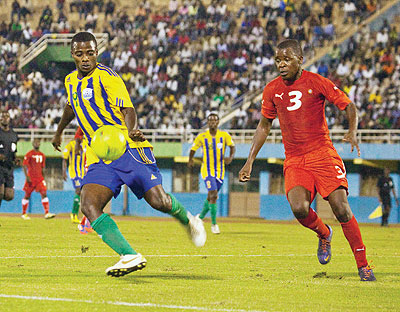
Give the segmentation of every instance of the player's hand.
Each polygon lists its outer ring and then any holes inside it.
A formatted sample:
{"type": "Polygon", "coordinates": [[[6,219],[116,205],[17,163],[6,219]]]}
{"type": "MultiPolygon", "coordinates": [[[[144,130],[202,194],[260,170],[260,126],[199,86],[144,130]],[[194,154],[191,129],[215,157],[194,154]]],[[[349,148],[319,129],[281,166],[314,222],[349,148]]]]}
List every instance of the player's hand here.
{"type": "Polygon", "coordinates": [[[228,157],[224,159],[225,165],[227,165],[231,164],[231,163],[233,159],[230,157],[228,157]]]}
{"type": "Polygon", "coordinates": [[[250,180],[252,168],[252,165],[246,162],[245,164],[239,172],[239,182],[246,182],[250,180]]]}
{"type": "Polygon", "coordinates": [[[31,179],[29,175],[28,177],[27,175],[26,180],[28,183],[31,183],[31,179]]]}
{"type": "Polygon", "coordinates": [[[15,166],[21,166],[21,159],[17,158],[15,158],[14,162],[15,166]]]}
{"type": "Polygon", "coordinates": [[[145,136],[144,135],[141,131],[136,129],[137,130],[131,130],[129,133],[129,137],[134,141],[139,141],[141,142],[146,140],[145,136]]]}
{"type": "Polygon", "coordinates": [[[57,134],[55,134],[51,142],[53,146],[55,149],[56,150],[61,152],[61,135],[57,134]]]}
{"type": "Polygon", "coordinates": [[[356,147],[358,155],[359,158],[361,154],[360,149],[358,144],[357,135],[356,131],[350,131],[344,135],[343,141],[351,144],[351,152],[353,152],[354,148],[355,147],[356,147]]]}
{"type": "Polygon", "coordinates": [[[0,154],[0,161],[5,161],[6,159],[6,158],[5,154],[0,154]]]}
{"type": "Polygon", "coordinates": [[[193,168],[194,164],[194,163],[193,159],[189,159],[188,162],[187,166],[190,168],[193,168]]]}

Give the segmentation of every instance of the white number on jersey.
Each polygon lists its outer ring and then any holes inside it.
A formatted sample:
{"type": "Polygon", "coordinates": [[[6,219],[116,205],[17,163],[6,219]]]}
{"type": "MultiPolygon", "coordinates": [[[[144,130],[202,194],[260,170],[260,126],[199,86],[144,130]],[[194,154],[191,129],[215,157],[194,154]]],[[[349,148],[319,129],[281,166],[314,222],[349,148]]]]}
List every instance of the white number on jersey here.
{"type": "Polygon", "coordinates": [[[42,163],[43,161],[43,156],[41,155],[33,155],[32,158],[34,158],[36,161],[36,163],[42,163]]]}
{"type": "Polygon", "coordinates": [[[295,90],[297,91],[292,91],[287,94],[290,96],[294,96],[294,98],[291,98],[290,101],[292,103],[294,103],[294,105],[286,107],[288,111],[293,111],[298,109],[301,107],[302,103],[300,100],[302,97],[302,92],[295,90]]]}

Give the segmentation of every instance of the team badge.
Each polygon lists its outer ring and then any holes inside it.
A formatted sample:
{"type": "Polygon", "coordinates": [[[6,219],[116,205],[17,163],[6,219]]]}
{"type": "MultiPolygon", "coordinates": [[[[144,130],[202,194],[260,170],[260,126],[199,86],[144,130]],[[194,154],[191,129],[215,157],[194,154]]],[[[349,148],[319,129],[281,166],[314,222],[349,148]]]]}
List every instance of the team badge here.
{"type": "Polygon", "coordinates": [[[222,149],[223,145],[220,141],[218,144],[217,142],[217,147],[218,149],[222,149]]]}
{"type": "Polygon", "coordinates": [[[93,89],[87,88],[85,88],[82,92],[82,97],[86,100],[90,100],[93,96],[93,89]]]}
{"type": "Polygon", "coordinates": [[[309,89],[308,92],[310,94],[314,93],[313,92],[312,89],[309,89]]]}

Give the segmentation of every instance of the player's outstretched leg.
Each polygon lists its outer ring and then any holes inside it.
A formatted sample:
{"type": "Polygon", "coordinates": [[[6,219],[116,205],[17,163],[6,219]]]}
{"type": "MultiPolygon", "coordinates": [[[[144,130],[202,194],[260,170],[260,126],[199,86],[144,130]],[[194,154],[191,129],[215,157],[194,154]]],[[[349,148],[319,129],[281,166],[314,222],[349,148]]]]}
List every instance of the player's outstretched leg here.
{"type": "Polygon", "coordinates": [[[169,214],[175,218],[183,225],[187,228],[193,242],[198,248],[204,245],[206,241],[206,232],[204,228],[203,221],[199,217],[199,215],[195,216],[188,212],[182,204],[176,199],[174,195],[169,193],[167,194],[164,190],[160,183],[154,186],[145,193],[144,197],[147,203],[153,208],[162,212],[169,214]]]}
{"type": "Polygon", "coordinates": [[[204,228],[204,224],[199,215],[194,216],[184,208],[182,204],[176,199],[174,195],[167,193],[171,199],[171,203],[172,207],[168,213],[178,219],[183,225],[187,226],[188,231],[195,246],[200,247],[204,246],[206,239],[206,232],[204,228]]]}
{"type": "Polygon", "coordinates": [[[108,214],[104,213],[92,223],[92,227],[107,245],[120,255],[120,261],[113,266],[106,269],[106,274],[115,277],[120,277],[135,271],[143,269],[146,265],[146,259],[140,254],[135,251],[126,240],[123,236],[118,227],[108,214]]]}
{"type": "Polygon", "coordinates": [[[146,259],[134,250],[121,233],[117,225],[108,214],[102,212],[102,211],[106,204],[111,198],[113,193],[110,189],[104,186],[95,184],[87,184],[83,186],[81,195],[82,201],[82,212],[91,222],[92,227],[107,245],[120,255],[120,260],[113,266],[106,269],[106,274],[115,277],[119,277],[144,268],[146,264],[146,259]]]}
{"type": "Polygon", "coordinates": [[[349,243],[355,258],[359,274],[361,281],[375,281],[376,279],[371,268],[368,263],[366,257],[366,248],[363,242],[358,223],[351,210],[347,198],[347,194],[345,189],[339,188],[330,194],[328,198],[329,202],[336,217],[340,223],[344,234],[349,243]]]}

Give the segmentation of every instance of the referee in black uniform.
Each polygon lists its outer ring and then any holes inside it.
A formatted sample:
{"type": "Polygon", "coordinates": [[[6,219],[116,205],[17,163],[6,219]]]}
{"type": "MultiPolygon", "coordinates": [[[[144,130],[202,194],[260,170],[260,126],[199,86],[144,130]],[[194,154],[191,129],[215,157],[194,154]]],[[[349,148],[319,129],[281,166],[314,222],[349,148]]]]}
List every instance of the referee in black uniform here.
{"type": "Polygon", "coordinates": [[[378,180],[377,184],[379,196],[379,200],[382,206],[382,215],[381,226],[388,226],[388,219],[390,214],[391,208],[391,192],[392,192],[397,205],[399,205],[395,190],[393,181],[391,177],[389,176],[390,172],[389,168],[384,168],[384,173],[378,180]]]}
{"type": "Polygon", "coordinates": [[[19,161],[16,157],[17,145],[18,137],[16,133],[10,128],[10,116],[7,110],[2,110],[0,114],[0,206],[2,200],[11,201],[14,197],[14,173],[13,175],[14,166],[19,164],[19,161]]]}

